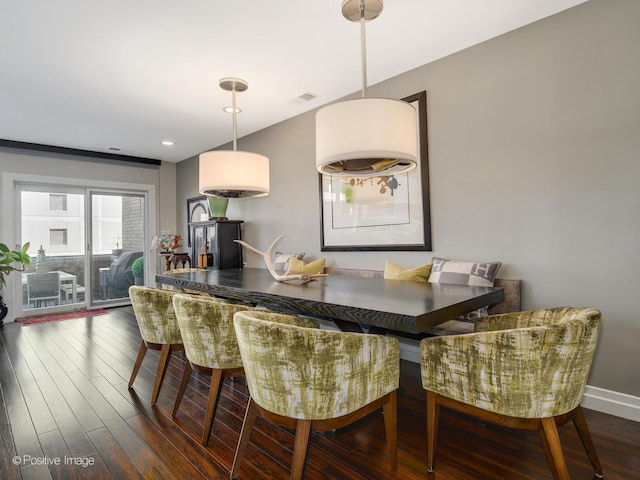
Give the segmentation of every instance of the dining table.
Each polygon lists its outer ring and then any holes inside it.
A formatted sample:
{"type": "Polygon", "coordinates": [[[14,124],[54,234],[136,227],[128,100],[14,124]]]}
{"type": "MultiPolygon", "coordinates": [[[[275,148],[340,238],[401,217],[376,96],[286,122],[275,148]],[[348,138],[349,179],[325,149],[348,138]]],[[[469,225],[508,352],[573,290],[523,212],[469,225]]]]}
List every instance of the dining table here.
{"type": "Polygon", "coordinates": [[[503,300],[504,292],[502,288],[482,286],[472,286],[356,277],[330,274],[307,281],[276,281],[267,269],[246,267],[231,269],[194,269],[186,272],[174,273],[170,271],[156,275],[155,280],[159,284],[209,293],[214,296],[231,299],[293,313],[330,319],[342,330],[361,331],[361,325],[372,326],[379,330],[418,334],[450,320],[503,300]]]}

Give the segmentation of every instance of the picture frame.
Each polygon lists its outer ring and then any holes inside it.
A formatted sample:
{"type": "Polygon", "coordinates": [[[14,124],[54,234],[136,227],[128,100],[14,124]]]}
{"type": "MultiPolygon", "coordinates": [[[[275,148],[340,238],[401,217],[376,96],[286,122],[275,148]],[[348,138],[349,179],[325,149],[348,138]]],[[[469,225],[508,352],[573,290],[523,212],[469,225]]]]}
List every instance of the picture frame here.
{"type": "MultiPolygon", "coordinates": [[[[195,197],[187,199],[187,221],[188,225],[195,222],[208,221],[210,216],[209,207],[207,196],[204,195],[195,197]]],[[[191,248],[191,228],[187,228],[188,233],[187,238],[187,246],[191,248]]]]}
{"type": "Polygon", "coordinates": [[[321,251],[432,251],[429,179],[426,90],[401,99],[414,106],[418,119],[418,166],[413,170],[395,175],[365,178],[319,175],[321,244],[321,251]]]}

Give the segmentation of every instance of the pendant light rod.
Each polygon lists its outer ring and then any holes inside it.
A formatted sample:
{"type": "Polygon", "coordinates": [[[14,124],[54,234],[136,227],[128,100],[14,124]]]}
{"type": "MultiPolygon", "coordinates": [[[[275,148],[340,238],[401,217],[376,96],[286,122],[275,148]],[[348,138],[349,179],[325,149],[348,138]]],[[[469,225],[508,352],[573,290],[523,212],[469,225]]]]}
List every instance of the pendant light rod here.
{"type": "Polygon", "coordinates": [[[236,100],[236,96],[235,83],[232,88],[232,104],[233,126],[233,151],[237,151],[237,115],[236,100]]]}
{"type": "Polygon", "coordinates": [[[360,26],[361,48],[362,81],[362,98],[366,98],[367,88],[367,66],[366,47],[365,6],[365,0],[360,0],[360,26]]]}
{"type": "Polygon", "coordinates": [[[220,79],[219,84],[220,88],[226,91],[230,91],[232,95],[232,105],[233,127],[233,151],[237,151],[237,116],[238,110],[236,106],[236,92],[245,92],[248,88],[248,83],[242,79],[236,78],[228,77],[220,79]]]}

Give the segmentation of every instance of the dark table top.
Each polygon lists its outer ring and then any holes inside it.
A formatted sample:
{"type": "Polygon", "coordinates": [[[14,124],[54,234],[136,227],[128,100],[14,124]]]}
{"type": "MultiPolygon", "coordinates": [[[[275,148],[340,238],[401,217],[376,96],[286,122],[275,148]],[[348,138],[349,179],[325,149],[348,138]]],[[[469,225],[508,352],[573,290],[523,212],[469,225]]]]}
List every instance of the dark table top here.
{"type": "Polygon", "coordinates": [[[167,273],[155,275],[158,283],[208,292],[216,296],[285,309],[303,314],[320,316],[343,321],[371,325],[385,329],[411,333],[419,333],[442,323],[480,308],[503,300],[504,294],[502,288],[437,284],[333,275],[318,278],[306,283],[276,281],[266,269],[252,268],[218,270],[202,270],[175,274],[167,273]]]}

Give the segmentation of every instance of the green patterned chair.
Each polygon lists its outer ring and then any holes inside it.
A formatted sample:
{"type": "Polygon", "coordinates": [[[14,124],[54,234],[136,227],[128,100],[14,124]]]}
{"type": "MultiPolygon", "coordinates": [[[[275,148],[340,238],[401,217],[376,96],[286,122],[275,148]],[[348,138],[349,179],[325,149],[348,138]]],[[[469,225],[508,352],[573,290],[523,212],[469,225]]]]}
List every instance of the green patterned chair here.
{"type": "Polygon", "coordinates": [[[251,309],[250,306],[232,303],[216,298],[176,293],[173,299],[175,313],[182,337],[187,360],[173,410],[172,417],[176,416],[193,369],[211,376],[210,387],[202,437],[202,445],[207,445],[224,379],[245,375],[243,368],[233,323],[233,314],[239,311],[251,309]]]}
{"type": "Polygon", "coordinates": [[[555,479],[569,479],[568,472],[556,426],[573,420],[597,477],[602,477],[602,471],[580,403],[590,369],[599,334],[601,315],[598,310],[591,308],[569,307],[494,315],[476,320],[475,333],[461,335],[427,338],[421,341],[421,374],[427,400],[427,469],[433,471],[440,406],[457,410],[500,425],[538,431],[550,466],[555,479]]]}
{"type": "Polygon", "coordinates": [[[176,319],[172,301],[175,292],[173,291],[141,286],[130,286],[129,294],[136,319],[142,336],[142,340],[128,385],[131,389],[145,355],[148,349],[160,350],[160,357],[151,399],[152,406],[156,403],[160,390],[172,353],[183,350],[182,339],[176,319]]]}
{"type": "Polygon", "coordinates": [[[397,339],[383,336],[320,330],[315,320],[301,318],[290,315],[253,311],[235,313],[234,322],[250,395],[230,478],[236,478],[258,413],[271,422],[282,427],[296,430],[291,475],[291,479],[301,479],[311,431],[333,430],[349,424],[382,407],[384,414],[388,451],[392,472],[397,468],[397,432],[396,391],[399,385],[399,345],[397,339]]]}

